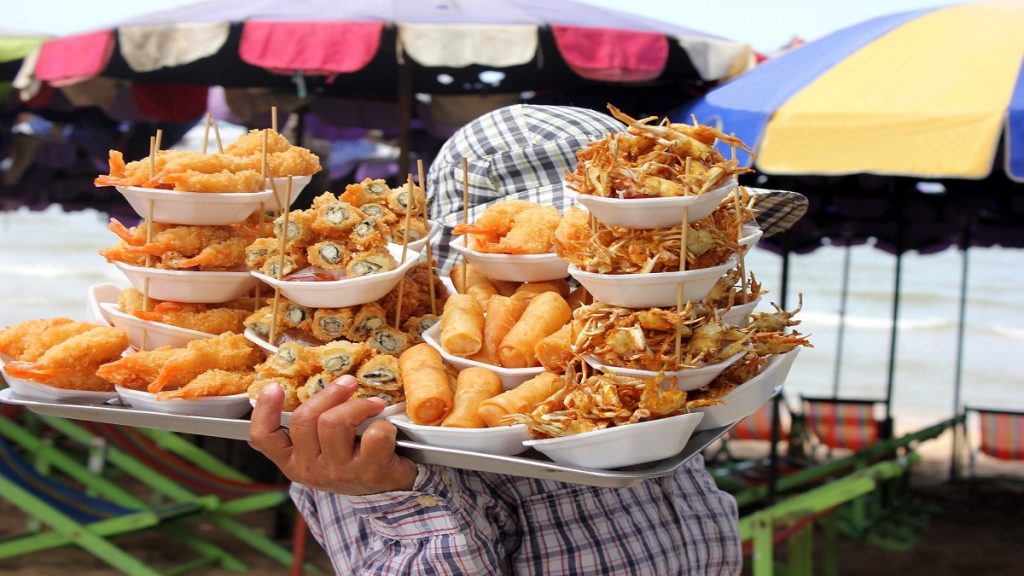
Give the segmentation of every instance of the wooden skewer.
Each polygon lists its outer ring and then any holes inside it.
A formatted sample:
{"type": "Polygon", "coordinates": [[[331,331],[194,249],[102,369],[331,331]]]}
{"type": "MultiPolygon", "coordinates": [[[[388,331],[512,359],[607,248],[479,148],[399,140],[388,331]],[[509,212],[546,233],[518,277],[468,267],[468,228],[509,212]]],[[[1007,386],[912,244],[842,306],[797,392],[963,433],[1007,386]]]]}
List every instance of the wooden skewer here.
{"type": "Polygon", "coordinates": [[[217,123],[212,124],[213,129],[218,150],[218,153],[223,154],[224,150],[222,143],[221,137],[217,123]]]}
{"type": "Polygon", "coordinates": [[[271,128],[274,132],[278,132],[278,125],[277,118],[278,120],[277,111],[277,106],[271,106],[271,128]]]}
{"type": "Polygon", "coordinates": [[[205,156],[208,151],[209,138],[212,118],[212,116],[208,111],[205,117],[205,119],[202,152],[205,156]]]}
{"type": "MultiPolygon", "coordinates": [[[[684,206],[683,210],[682,221],[680,236],[680,256],[679,271],[682,272],[686,270],[687,266],[687,244],[689,213],[689,208],[684,206]]],[[[675,333],[675,356],[678,367],[680,361],[681,347],[681,334],[680,327],[677,325],[675,333]]],[[[683,309],[683,300],[684,282],[680,282],[677,286],[677,312],[682,313],[683,309]]]]}
{"type": "Polygon", "coordinates": [[[430,232],[429,209],[429,203],[426,191],[426,186],[424,174],[424,164],[422,159],[417,159],[417,166],[419,185],[424,194],[425,200],[422,210],[423,218],[427,226],[427,230],[428,238],[426,244],[426,258],[428,265],[429,300],[430,304],[431,314],[437,316],[436,298],[434,288],[434,266],[432,256],[432,249],[429,236],[430,232]]]}
{"type": "Polygon", "coordinates": [[[155,142],[155,150],[157,154],[160,151],[162,146],[162,129],[157,129],[156,133],[155,142]]]}
{"type": "MultiPolygon", "coordinates": [[[[264,202],[260,202],[259,208],[258,223],[257,232],[261,234],[265,223],[265,206],[264,202]]],[[[254,313],[258,311],[260,307],[261,288],[263,283],[257,281],[254,293],[254,306],[253,311],[254,313]]]]}
{"type": "MultiPolygon", "coordinates": [[[[152,237],[154,202],[153,198],[147,201],[147,209],[144,221],[146,228],[146,244],[152,243],[152,237]]],[[[150,152],[149,157],[150,179],[155,178],[155,161],[158,150],[158,139],[160,135],[159,129],[157,135],[150,138],[150,152]]],[[[144,279],[143,286],[143,311],[149,311],[149,305],[150,279],[148,276],[144,279]]],[[[144,327],[140,340],[140,349],[145,351],[148,331],[144,327]]],[[[151,255],[147,253],[145,257],[144,265],[147,269],[152,266],[151,255]]]]}
{"type": "MultiPolygon", "coordinates": [[[[468,158],[463,158],[462,166],[463,172],[463,214],[464,216],[463,221],[464,225],[468,226],[469,205],[468,161],[468,158]]],[[[464,258],[464,264],[462,272],[462,280],[463,292],[467,291],[468,273],[468,268],[469,264],[468,260],[464,258]]],[[[469,242],[470,238],[468,234],[464,236],[466,248],[469,248],[469,242]]]]}
{"type": "MultiPolygon", "coordinates": [[[[741,279],[741,296],[743,303],[746,303],[747,297],[748,282],[745,270],[745,248],[740,246],[737,259],[737,266],[741,279]]],[[[742,204],[739,193],[739,187],[734,197],[734,201],[736,213],[737,235],[737,243],[743,236],[743,227],[742,204]]]]}
{"type": "MultiPolygon", "coordinates": [[[[406,260],[408,250],[410,222],[417,209],[416,206],[414,190],[413,176],[410,172],[407,178],[408,196],[404,229],[401,259],[398,266],[401,266],[406,260]]],[[[403,275],[399,283],[398,295],[395,314],[395,328],[399,330],[402,309],[405,278],[403,275]]]]}
{"type": "MultiPolygon", "coordinates": [[[[277,280],[281,281],[284,266],[285,254],[289,221],[289,213],[286,209],[283,214],[283,221],[281,238],[279,246],[279,258],[278,267],[275,275],[277,280]]],[[[270,337],[270,343],[274,346],[276,339],[278,310],[280,298],[280,287],[275,287],[272,312],[272,319],[270,337]]],[[[290,175],[287,182],[286,189],[288,197],[290,197],[292,188],[292,178],[290,175]]],[[[282,203],[275,192],[275,197],[279,207],[282,203]]]]}

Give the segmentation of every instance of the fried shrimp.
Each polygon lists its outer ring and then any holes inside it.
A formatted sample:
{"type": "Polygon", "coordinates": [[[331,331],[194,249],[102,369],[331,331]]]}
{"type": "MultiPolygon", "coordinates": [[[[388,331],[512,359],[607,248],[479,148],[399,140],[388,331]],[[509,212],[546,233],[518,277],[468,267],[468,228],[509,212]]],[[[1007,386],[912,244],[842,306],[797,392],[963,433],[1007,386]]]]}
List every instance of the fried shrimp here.
{"type": "Polygon", "coordinates": [[[165,391],[157,393],[157,400],[184,399],[194,399],[202,397],[221,396],[226,396],[245,393],[254,380],[255,373],[248,371],[228,371],[217,369],[211,369],[198,375],[189,383],[175,390],[165,391]]]}
{"type": "Polygon", "coordinates": [[[51,347],[35,361],[17,361],[6,364],[5,369],[11,376],[66,389],[107,391],[113,388],[110,383],[95,374],[99,366],[116,359],[128,345],[128,336],[122,331],[115,328],[96,326],[94,328],[71,337],[51,347]]]}
{"type": "Polygon", "coordinates": [[[34,343],[46,330],[75,322],[71,318],[57,318],[26,321],[13,326],[9,326],[0,332],[0,353],[16,360],[29,360],[23,356],[26,348],[34,343]]]}
{"type": "Polygon", "coordinates": [[[149,184],[170,184],[175,191],[230,193],[231,192],[256,192],[264,190],[264,180],[257,170],[245,170],[238,172],[221,171],[216,173],[208,174],[192,170],[187,170],[164,176],[161,182],[153,182],[149,184]]]}
{"type": "Polygon", "coordinates": [[[165,389],[174,389],[183,386],[205,371],[213,369],[236,371],[251,368],[261,359],[262,353],[257,349],[241,334],[225,333],[213,338],[192,341],[166,361],[158,376],[148,387],[148,391],[156,393],[165,389]]]}
{"type": "Polygon", "coordinates": [[[520,200],[511,200],[496,203],[485,211],[472,225],[461,224],[454,227],[454,234],[468,234],[467,246],[474,250],[490,253],[525,254],[539,254],[551,251],[554,234],[561,218],[557,210],[552,206],[546,206],[520,200]]]}
{"type": "Polygon", "coordinates": [[[181,350],[170,346],[163,346],[152,350],[135,352],[99,366],[96,375],[115,385],[138,390],[144,390],[156,379],[165,363],[175,354],[181,350]]]}

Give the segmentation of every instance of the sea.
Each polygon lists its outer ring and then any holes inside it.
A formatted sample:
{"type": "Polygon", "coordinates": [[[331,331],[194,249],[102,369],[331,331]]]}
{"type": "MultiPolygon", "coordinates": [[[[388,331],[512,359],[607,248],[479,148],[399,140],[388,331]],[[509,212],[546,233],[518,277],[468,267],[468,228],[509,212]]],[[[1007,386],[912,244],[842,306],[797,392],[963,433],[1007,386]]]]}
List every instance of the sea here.
{"type": "MultiPolygon", "coordinates": [[[[791,256],[788,309],[795,308],[800,293],[804,301],[797,330],[808,335],[814,347],[802,351],[785,384],[786,400],[796,408],[800,395],[833,395],[848,398],[883,399],[886,393],[890,356],[895,256],[867,245],[850,248],[850,279],[845,315],[840,318],[844,247],[824,247],[808,254],[791,256]],[[842,328],[842,347],[837,346],[842,328]]],[[[6,281],[0,284],[0,327],[35,318],[64,316],[85,318],[88,287],[108,282],[126,287],[126,280],[96,252],[117,242],[115,236],[106,229],[106,214],[90,210],[68,212],[55,205],[41,211],[0,212],[0,268],[6,281]]],[[[896,344],[892,413],[900,429],[914,429],[952,416],[957,368],[958,317],[963,253],[957,249],[926,255],[910,253],[903,258],[902,292],[896,344]]],[[[961,372],[963,405],[1024,409],[1024,249],[974,248],[967,253],[969,270],[961,372]]],[[[781,256],[757,248],[747,256],[746,264],[767,291],[758,310],[770,310],[770,302],[780,302],[781,256]]]]}

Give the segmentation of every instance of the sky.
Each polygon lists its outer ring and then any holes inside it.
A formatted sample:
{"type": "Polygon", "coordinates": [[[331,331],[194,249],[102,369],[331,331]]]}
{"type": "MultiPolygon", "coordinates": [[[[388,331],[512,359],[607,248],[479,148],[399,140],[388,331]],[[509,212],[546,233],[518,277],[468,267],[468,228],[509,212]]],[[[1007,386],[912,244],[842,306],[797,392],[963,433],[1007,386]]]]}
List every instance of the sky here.
{"type": "MultiPolygon", "coordinates": [[[[785,45],[795,36],[809,41],[833,31],[878,15],[935,6],[959,3],[953,0],[864,0],[853,2],[815,0],[582,0],[587,3],[663,19],[689,28],[748,43],[756,50],[770,54],[785,45]]],[[[29,2],[19,2],[17,9],[7,10],[1,28],[9,30],[21,30],[60,35],[97,29],[134,16],[187,4],[194,0],[139,0],[132,2],[116,0],[33,0],[29,2]]]]}

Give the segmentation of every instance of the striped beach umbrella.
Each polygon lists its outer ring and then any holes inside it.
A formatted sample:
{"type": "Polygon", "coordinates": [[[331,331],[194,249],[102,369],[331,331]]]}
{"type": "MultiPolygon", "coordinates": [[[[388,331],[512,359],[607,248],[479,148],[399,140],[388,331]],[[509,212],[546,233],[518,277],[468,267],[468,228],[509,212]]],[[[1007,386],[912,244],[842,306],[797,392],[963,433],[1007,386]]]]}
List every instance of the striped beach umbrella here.
{"type": "Polygon", "coordinates": [[[676,120],[689,119],[692,113],[702,122],[718,124],[755,147],[754,166],[763,173],[775,175],[797,174],[840,175],[863,173],[929,178],[982,179],[996,170],[1017,181],[1024,181],[1024,20],[1024,2],[1002,0],[919,10],[880,17],[843,29],[770,60],[681,110],[676,120]],[[994,165],[1001,140],[1005,143],[1003,165],[994,165]]]}

